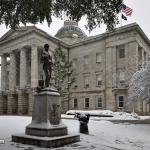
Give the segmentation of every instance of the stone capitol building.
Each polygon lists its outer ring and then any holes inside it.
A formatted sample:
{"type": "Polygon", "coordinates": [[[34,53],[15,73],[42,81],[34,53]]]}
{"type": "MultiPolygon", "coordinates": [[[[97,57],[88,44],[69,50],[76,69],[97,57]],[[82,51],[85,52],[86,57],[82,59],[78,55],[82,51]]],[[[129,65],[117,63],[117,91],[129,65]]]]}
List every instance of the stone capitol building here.
{"type": "Polygon", "coordinates": [[[63,26],[54,37],[39,29],[34,26],[19,27],[18,29],[9,31],[0,38],[1,73],[0,109],[0,114],[8,114],[31,115],[33,106],[34,99],[33,95],[38,84],[38,80],[43,79],[44,77],[40,56],[43,49],[43,45],[47,42],[50,46],[50,53],[56,49],[59,45],[65,53],[69,61],[72,61],[73,73],[73,77],[77,80],[70,86],[70,94],[68,98],[62,98],[61,103],[62,113],[69,109],[92,110],[105,109],[115,111],[132,111],[133,109],[140,114],[150,114],[150,104],[140,101],[135,104],[129,104],[128,99],[128,89],[130,80],[132,76],[139,68],[144,61],[147,60],[150,53],[150,41],[140,27],[135,23],[120,27],[111,32],[106,32],[99,35],[89,37],[78,27],[78,23],[71,21],[65,21],[63,26]]]}

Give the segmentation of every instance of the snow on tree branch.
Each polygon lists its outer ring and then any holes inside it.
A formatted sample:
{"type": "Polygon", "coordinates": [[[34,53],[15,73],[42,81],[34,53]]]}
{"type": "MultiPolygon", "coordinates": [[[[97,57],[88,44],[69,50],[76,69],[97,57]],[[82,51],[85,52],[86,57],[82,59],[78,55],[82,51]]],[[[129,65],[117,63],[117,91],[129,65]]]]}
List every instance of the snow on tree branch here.
{"type": "Polygon", "coordinates": [[[150,98],[150,61],[145,61],[143,65],[141,66],[140,70],[139,70],[135,73],[133,75],[130,81],[129,90],[128,89],[129,97],[128,96],[129,101],[147,100],[145,101],[149,102],[150,98]]]}

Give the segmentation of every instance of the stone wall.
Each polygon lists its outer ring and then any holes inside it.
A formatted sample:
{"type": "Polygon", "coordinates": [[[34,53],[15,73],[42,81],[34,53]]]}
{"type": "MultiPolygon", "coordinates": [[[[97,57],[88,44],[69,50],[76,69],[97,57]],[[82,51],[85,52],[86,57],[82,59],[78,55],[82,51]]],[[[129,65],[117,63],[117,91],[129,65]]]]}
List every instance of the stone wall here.
{"type": "Polygon", "coordinates": [[[8,93],[7,100],[7,114],[17,114],[18,113],[17,108],[18,110],[18,104],[17,100],[18,102],[17,94],[15,93],[10,93],[12,92],[8,93]]]}
{"type": "MultiPolygon", "coordinates": [[[[105,109],[116,111],[132,111],[133,108],[129,108],[128,101],[128,94],[127,92],[130,80],[132,76],[138,69],[139,59],[138,52],[138,48],[142,46],[142,50],[149,54],[150,52],[149,46],[147,44],[136,31],[125,32],[116,34],[117,35],[112,35],[104,39],[92,41],[91,43],[77,44],[70,50],[70,61],[76,61],[76,64],[74,66],[74,77],[77,78],[76,85],[76,89],[73,84],[71,91],[72,93],[72,99],[77,97],[78,101],[78,109],[84,109],[84,98],[89,96],[90,100],[90,109],[96,109],[95,100],[94,95],[95,97],[97,93],[94,93],[94,91],[98,91],[98,96],[101,95],[101,92],[104,91],[104,97],[103,102],[105,105],[105,109]],[[125,58],[121,59],[118,58],[117,49],[119,45],[125,45],[125,58]],[[125,99],[125,108],[118,108],[117,103],[117,99],[118,95],[123,95],[125,99]],[[101,87],[96,87],[96,72],[102,76],[102,83],[103,83],[101,87]],[[96,54],[101,52],[102,58],[101,63],[96,63],[96,54]],[[84,78],[89,75],[89,87],[87,88],[84,87],[84,78]],[[120,81],[120,73],[123,71],[125,74],[125,83],[122,84],[120,81]],[[84,57],[88,55],[88,65],[84,65],[84,57]],[[94,94],[88,94],[92,92],[94,94]]],[[[148,112],[150,106],[141,104],[137,104],[137,107],[141,107],[136,109],[136,112],[148,112]]],[[[73,106],[73,100],[71,100],[70,106],[73,106]]],[[[144,62],[143,58],[141,62],[144,62]]]]}

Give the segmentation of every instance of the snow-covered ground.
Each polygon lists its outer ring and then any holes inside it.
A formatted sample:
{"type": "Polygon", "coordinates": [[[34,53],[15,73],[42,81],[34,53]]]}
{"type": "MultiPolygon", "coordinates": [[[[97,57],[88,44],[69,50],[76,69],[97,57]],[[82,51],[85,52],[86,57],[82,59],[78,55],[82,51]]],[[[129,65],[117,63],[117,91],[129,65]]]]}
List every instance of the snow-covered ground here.
{"type": "MultiPolygon", "coordinates": [[[[145,150],[150,150],[150,124],[144,125],[140,124],[142,125],[136,124],[138,125],[130,124],[113,124],[112,122],[105,120],[100,120],[96,121],[94,120],[90,120],[89,123],[89,130],[90,134],[88,135],[80,134],[81,140],[80,142],[76,143],[66,146],[58,148],[54,148],[53,150],[93,150],[145,150]]],[[[24,132],[25,128],[25,126],[29,124],[31,121],[31,117],[11,116],[0,116],[0,139],[5,139],[5,144],[3,145],[0,144],[0,150],[46,150],[46,148],[40,148],[33,146],[20,144],[12,143],[11,140],[11,135],[15,133],[19,133],[24,132]]],[[[79,124],[78,120],[68,119],[64,119],[62,120],[68,127],[69,133],[77,133],[79,128],[79,124]]]]}

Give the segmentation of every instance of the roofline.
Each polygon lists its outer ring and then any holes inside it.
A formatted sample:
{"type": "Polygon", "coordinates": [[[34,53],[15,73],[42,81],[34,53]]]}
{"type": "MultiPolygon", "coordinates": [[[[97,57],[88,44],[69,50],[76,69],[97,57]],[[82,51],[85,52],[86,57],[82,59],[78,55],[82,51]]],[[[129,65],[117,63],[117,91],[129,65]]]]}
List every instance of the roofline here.
{"type": "Polygon", "coordinates": [[[136,29],[140,35],[144,38],[145,42],[150,46],[150,40],[149,39],[140,26],[137,24],[137,28],[136,29]]]}
{"type": "MultiPolygon", "coordinates": [[[[73,48],[83,45],[95,42],[101,40],[102,40],[110,36],[114,36],[113,35],[122,33],[132,31],[130,30],[135,30],[142,36],[146,43],[150,46],[150,42],[148,38],[141,28],[137,23],[134,23],[130,24],[117,28],[110,32],[106,32],[98,35],[92,36],[78,42],[71,45],[70,45],[58,38],[54,37],[50,35],[44,31],[34,26],[28,26],[30,27],[34,27],[28,31],[16,36],[12,37],[9,39],[8,40],[0,41],[0,45],[19,38],[27,34],[31,34],[29,33],[34,32],[46,38],[51,39],[54,43],[59,44],[65,48],[73,48]]],[[[5,38],[3,37],[7,35],[12,32],[11,28],[8,32],[3,35],[0,39],[1,40],[1,38],[5,38]]]]}
{"type": "Polygon", "coordinates": [[[112,31],[110,32],[106,32],[98,35],[92,36],[83,40],[78,42],[79,43],[75,43],[71,45],[68,46],[71,48],[72,48],[87,44],[98,41],[99,40],[101,40],[107,38],[107,37],[122,33],[132,31],[130,30],[135,30],[142,36],[146,43],[150,46],[150,41],[146,35],[137,23],[131,23],[133,24],[129,24],[118,28],[116,28],[112,31]]]}
{"type": "MultiPolygon", "coordinates": [[[[7,35],[11,34],[11,33],[15,32],[15,29],[11,29],[5,33],[1,38],[0,36],[0,42],[3,41],[4,38],[8,36],[7,35]]],[[[24,28],[24,29],[27,28],[34,28],[34,26],[23,26],[16,28],[16,31],[24,28]]]]}

